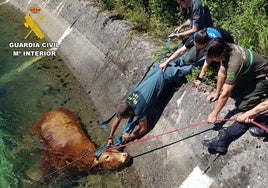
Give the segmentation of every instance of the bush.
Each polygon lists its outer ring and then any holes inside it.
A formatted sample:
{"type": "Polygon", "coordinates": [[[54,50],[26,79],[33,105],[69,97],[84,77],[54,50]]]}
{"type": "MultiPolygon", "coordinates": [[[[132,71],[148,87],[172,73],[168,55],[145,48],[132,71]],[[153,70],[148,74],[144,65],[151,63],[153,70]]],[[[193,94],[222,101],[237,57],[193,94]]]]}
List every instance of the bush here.
{"type": "MultiPolygon", "coordinates": [[[[214,69],[210,68],[206,71],[205,76],[202,82],[202,86],[198,89],[206,92],[211,92],[216,86],[217,75],[217,71],[214,69]]],[[[194,82],[200,73],[201,70],[199,69],[193,69],[191,74],[187,75],[186,74],[186,78],[187,82],[192,83],[194,82]]]]}
{"type": "MultiPolygon", "coordinates": [[[[267,0],[246,0],[242,1],[230,0],[217,0],[213,1],[203,0],[203,4],[208,6],[211,12],[215,26],[219,26],[228,30],[231,32],[236,42],[240,45],[254,50],[266,56],[268,56],[268,13],[268,4],[267,0]]],[[[133,29],[144,32],[147,32],[158,37],[166,38],[176,27],[187,19],[187,10],[182,8],[173,0],[95,0],[100,3],[100,7],[107,10],[121,14],[133,23],[133,29]]]]}
{"type": "Polygon", "coordinates": [[[210,10],[214,20],[214,24],[223,27],[231,32],[236,42],[240,45],[244,47],[252,49],[257,52],[266,56],[268,56],[268,18],[268,4],[267,0],[251,0],[239,1],[233,0],[225,1],[217,0],[210,2],[203,0],[204,4],[207,4],[210,8],[210,10]]]}

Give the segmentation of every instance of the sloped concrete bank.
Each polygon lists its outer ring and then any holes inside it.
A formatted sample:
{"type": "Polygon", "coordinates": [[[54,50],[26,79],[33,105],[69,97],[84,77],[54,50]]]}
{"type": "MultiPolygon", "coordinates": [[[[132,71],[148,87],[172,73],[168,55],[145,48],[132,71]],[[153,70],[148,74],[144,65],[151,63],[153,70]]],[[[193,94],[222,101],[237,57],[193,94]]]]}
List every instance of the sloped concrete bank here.
{"type": "MultiPolygon", "coordinates": [[[[41,29],[46,33],[46,38],[54,42],[61,42],[59,51],[70,69],[88,92],[100,113],[106,118],[113,113],[116,104],[124,98],[126,94],[141,78],[147,67],[150,63],[154,52],[159,49],[162,44],[158,44],[148,37],[134,35],[131,31],[131,27],[126,21],[120,20],[120,16],[112,15],[100,11],[95,3],[89,0],[73,1],[61,0],[29,1],[11,0],[8,2],[26,13],[30,7],[40,7],[45,18],[40,25],[41,29]]],[[[267,177],[268,173],[267,164],[268,155],[265,151],[267,146],[263,140],[251,137],[248,133],[232,144],[227,155],[216,157],[208,153],[206,149],[201,146],[201,140],[214,136],[218,133],[211,129],[213,125],[203,124],[197,127],[185,129],[144,142],[130,146],[126,149],[134,158],[133,166],[137,169],[141,183],[141,187],[216,187],[251,187],[262,188],[268,183],[267,177]]],[[[153,116],[157,116],[159,120],[152,130],[145,136],[157,135],[204,121],[215,104],[209,105],[204,101],[208,93],[198,92],[192,89],[189,83],[177,90],[169,101],[161,101],[154,107],[153,116]],[[162,114],[160,105],[166,104],[162,114]]],[[[234,108],[231,99],[219,117],[223,117],[234,108]]]]}

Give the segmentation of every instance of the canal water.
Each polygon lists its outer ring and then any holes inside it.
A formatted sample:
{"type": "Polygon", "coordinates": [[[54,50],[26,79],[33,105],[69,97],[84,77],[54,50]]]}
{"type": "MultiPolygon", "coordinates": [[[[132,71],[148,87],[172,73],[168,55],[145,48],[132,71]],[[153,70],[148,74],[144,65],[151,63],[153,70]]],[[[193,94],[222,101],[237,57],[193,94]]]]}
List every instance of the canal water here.
{"type": "MultiPolygon", "coordinates": [[[[29,29],[24,27],[24,15],[20,13],[15,9],[7,4],[2,4],[0,7],[0,98],[0,187],[10,187],[14,188],[19,187],[116,187],[141,187],[136,178],[134,170],[130,167],[119,171],[105,172],[69,178],[57,178],[55,174],[48,185],[40,183],[41,174],[40,169],[40,147],[38,137],[30,133],[31,128],[35,122],[41,115],[50,110],[63,106],[69,109],[79,116],[82,122],[85,126],[91,138],[97,145],[102,146],[106,144],[108,133],[104,131],[98,126],[96,122],[100,117],[91,100],[80,84],[76,80],[60,56],[52,57],[29,57],[13,56],[12,51],[15,50],[8,46],[10,42],[25,42],[24,36],[29,32],[29,29]]],[[[27,41],[40,42],[32,33],[27,41]]]]}

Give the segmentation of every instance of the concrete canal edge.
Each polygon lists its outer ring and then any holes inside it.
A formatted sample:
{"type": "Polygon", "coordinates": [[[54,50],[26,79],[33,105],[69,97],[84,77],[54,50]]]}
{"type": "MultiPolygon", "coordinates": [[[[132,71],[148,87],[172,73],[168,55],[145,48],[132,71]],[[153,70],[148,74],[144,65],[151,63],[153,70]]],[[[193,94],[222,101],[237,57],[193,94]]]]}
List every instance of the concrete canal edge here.
{"type": "MultiPolygon", "coordinates": [[[[98,111],[106,118],[112,114],[118,102],[122,100],[129,90],[140,80],[151,61],[155,51],[160,49],[163,44],[159,44],[153,39],[147,36],[133,34],[130,24],[123,20],[119,16],[100,11],[96,4],[90,0],[72,1],[58,0],[60,1],[44,0],[26,1],[10,0],[9,3],[26,14],[30,7],[40,7],[45,18],[39,26],[45,34],[47,39],[53,42],[62,41],[59,51],[70,69],[83,86],[93,100],[98,111]]],[[[251,137],[248,133],[232,144],[227,155],[216,157],[208,153],[206,149],[202,147],[201,142],[204,138],[210,138],[218,133],[210,128],[214,126],[205,124],[197,127],[176,132],[142,143],[133,145],[126,149],[134,158],[133,166],[138,170],[143,187],[223,187],[248,187],[261,188],[268,183],[267,177],[268,173],[266,164],[268,156],[265,150],[266,144],[263,140],[251,137]]],[[[190,84],[186,84],[173,94],[172,98],[168,101],[160,101],[154,108],[153,115],[160,119],[147,136],[159,134],[196,123],[204,121],[214,105],[207,104],[205,100],[207,93],[198,92],[192,89],[190,84]],[[166,103],[166,107],[159,110],[161,105],[166,103]]],[[[227,105],[219,116],[222,118],[234,108],[233,101],[229,100],[227,105]]],[[[223,126],[229,126],[229,122],[223,126]]]]}

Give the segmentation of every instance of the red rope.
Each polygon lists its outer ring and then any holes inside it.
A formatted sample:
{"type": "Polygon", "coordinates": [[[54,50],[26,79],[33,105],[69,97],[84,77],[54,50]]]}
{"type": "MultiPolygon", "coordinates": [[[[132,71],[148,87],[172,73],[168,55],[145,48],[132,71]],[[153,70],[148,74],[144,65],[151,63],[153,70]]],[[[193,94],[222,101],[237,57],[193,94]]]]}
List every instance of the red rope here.
{"type": "Polygon", "coordinates": [[[268,128],[256,122],[252,119],[251,118],[250,123],[251,123],[260,128],[264,130],[268,133],[268,128]]]}
{"type": "MultiPolygon", "coordinates": [[[[206,121],[202,121],[204,122],[201,122],[193,124],[183,127],[177,128],[173,130],[169,131],[156,135],[149,136],[144,138],[139,139],[135,141],[126,143],[127,144],[123,144],[115,147],[113,147],[106,150],[116,149],[120,149],[120,148],[136,144],[148,141],[165,135],[173,133],[179,131],[195,127],[208,123],[206,121]]],[[[217,120],[216,123],[218,123],[226,121],[236,121],[236,119],[220,119],[222,120],[217,120]]]]}
{"type": "MultiPolygon", "coordinates": [[[[128,146],[144,142],[160,137],[165,135],[173,133],[179,131],[195,127],[208,123],[206,121],[202,121],[204,122],[201,122],[193,124],[183,127],[177,128],[173,130],[169,131],[156,135],[154,135],[139,139],[135,141],[124,144],[114,147],[108,149],[106,150],[115,149],[119,149],[128,146]]],[[[258,123],[253,120],[252,120],[249,122],[268,132],[268,128],[258,123]]],[[[220,119],[215,122],[216,123],[231,121],[236,121],[236,119],[235,118],[232,118],[228,119],[220,119]]]]}
{"type": "MultiPolygon", "coordinates": [[[[156,135],[150,136],[136,140],[137,141],[130,142],[119,146],[106,149],[106,150],[117,149],[128,146],[144,142],[169,134],[179,131],[195,127],[208,123],[204,121],[202,122],[201,122],[190,125],[183,127],[177,128],[173,130],[169,131],[156,135]]],[[[90,153],[97,151],[98,149],[94,150],[96,151],[90,151],[88,152],[84,155],[75,160],[69,164],[53,172],[45,177],[38,180],[32,183],[25,187],[29,187],[45,179],[46,178],[51,176],[68,166],[80,160],[85,157],[90,153]]],[[[264,126],[258,123],[253,120],[250,120],[251,123],[259,127],[267,132],[268,132],[268,129],[264,126]]],[[[217,120],[216,123],[224,122],[229,121],[236,121],[236,119],[232,118],[234,119],[225,119],[217,120]]]]}

